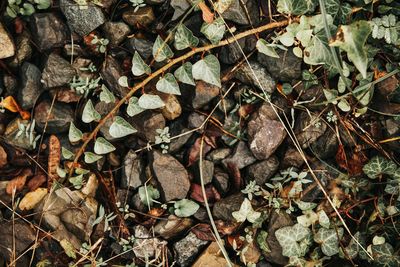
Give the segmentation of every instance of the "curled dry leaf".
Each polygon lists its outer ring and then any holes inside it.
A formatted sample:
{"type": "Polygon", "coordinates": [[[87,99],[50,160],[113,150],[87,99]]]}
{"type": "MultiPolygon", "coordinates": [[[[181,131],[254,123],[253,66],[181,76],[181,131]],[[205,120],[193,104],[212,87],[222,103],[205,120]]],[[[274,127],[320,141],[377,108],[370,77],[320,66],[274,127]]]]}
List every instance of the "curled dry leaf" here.
{"type": "Polygon", "coordinates": [[[203,1],[199,3],[198,6],[201,9],[202,13],[202,17],[205,22],[209,24],[213,22],[214,18],[214,15],[205,3],[203,1]]]}
{"type": "MultiPolygon", "coordinates": [[[[190,166],[198,160],[200,155],[201,137],[198,137],[195,142],[190,149],[189,152],[188,167],[190,166]]],[[[204,137],[203,150],[203,156],[208,153],[211,149],[213,147],[215,148],[214,143],[215,145],[215,138],[211,137],[211,138],[206,136],[204,137]]]]}
{"type": "MultiPolygon", "coordinates": [[[[221,197],[220,195],[213,185],[208,185],[204,187],[206,188],[205,189],[208,202],[214,203],[214,202],[218,201],[221,197]]],[[[194,184],[191,185],[191,192],[192,190],[190,197],[194,200],[201,203],[204,203],[204,199],[203,197],[201,185],[192,183],[194,184]]]]}
{"type": "Polygon", "coordinates": [[[26,111],[25,111],[18,105],[16,101],[12,96],[8,96],[1,101],[1,105],[6,109],[12,112],[19,112],[19,113],[22,118],[22,119],[27,120],[30,118],[30,113],[26,111]]]}
{"type": "Polygon", "coordinates": [[[47,193],[47,189],[45,188],[38,188],[34,191],[30,192],[28,192],[20,202],[19,204],[19,208],[22,210],[30,210],[35,208],[46,195],[47,193]]]}
{"type": "Polygon", "coordinates": [[[17,192],[22,190],[26,182],[27,178],[28,177],[32,175],[32,173],[31,169],[24,169],[21,173],[21,174],[12,179],[7,185],[6,189],[6,193],[10,195],[12,195],[13,190],[15,189],[16,191],[17,192]]]}
{"type": "Polygon", "coordinates": [[[48,167],[49,182],[48,185],[49,189],[50,188],[52,184],[53,181],[58,179],[57,169],[60,163],[61,157],[61,145],[59,139],[54,135],[50,135],[49,146],[48,167]]]}
{"type": "Polygon", "coordinates": [[[7,163],[7,154],[3,147],[1,145],[0,148],[0,168],[3,168],[7,163]]]}
{"type": "Polygon", "coordinates": [[[29,191],[34,191],[46,182],[46,176],[43,174],[38,174],[36,175],[28,181],[27,185],[29,189],[29,191]]]}

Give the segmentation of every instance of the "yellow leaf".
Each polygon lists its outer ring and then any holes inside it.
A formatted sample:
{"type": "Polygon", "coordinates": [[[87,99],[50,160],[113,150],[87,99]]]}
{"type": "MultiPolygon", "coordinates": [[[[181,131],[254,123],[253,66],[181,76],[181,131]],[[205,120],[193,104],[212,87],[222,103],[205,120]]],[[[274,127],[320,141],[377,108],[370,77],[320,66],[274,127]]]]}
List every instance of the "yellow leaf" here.
{"type": "Polygon", "coordinates": [[[45,188],[37,188],[36,190],[32,192],[28,192],[20,202],[19,204],[19,208],[22,210],[30,210],[36,207],[36,206],[44,197],[47,193],[47,189],[45,188]]]}

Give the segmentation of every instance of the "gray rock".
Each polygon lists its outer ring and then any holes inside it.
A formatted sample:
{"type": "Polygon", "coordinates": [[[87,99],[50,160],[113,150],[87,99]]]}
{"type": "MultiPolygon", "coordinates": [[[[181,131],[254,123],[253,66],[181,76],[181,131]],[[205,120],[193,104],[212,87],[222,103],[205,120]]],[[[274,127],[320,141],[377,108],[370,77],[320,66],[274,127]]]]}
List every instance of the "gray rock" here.
{"type": "Polygon", "coordinates": [[[136,188],[140,187],[143,183],[142,178],[143,177],[144,163],[142,159],[132,150],[130,150],[126,155],[124,159],[122,176],[121,183],[121,187],[124,188],[132,187],[136,189],[136,188]]]}
{"type": "Polygon", "coordinates": [[[242,64],[236,71],[234,77],[244,83],[253,85],[257,87],[262,90],[263,89],[268,93],[272,93],[275,89],[276,83],[273,79],[268,72],[265,67],[264,67],[256,61],[249,61],[250,67],[246,62],[242,64]],[[253,75],[253,70],[255,75],[253,75]]]}
{"type": "Polygon", "coordinates": [[[67,104],[55,102],[51,109],[51,101],[47,100],[44,100],[37,105],[34,110],[34,116],[36,123],[36,128],[41,132],[43,132],[45,126],[47,121],[46,133],[55,134],[62,133],[68,131],[71,122],[73,122],[73,118],[74,112],[72,108],[67,104]],[[51,116],[48,116],[48,114],[51,110],[51,116]]]}
{"type": "Polygon", "coordinates": [[[22,65],[20,73],[21,81],[21,86],[18,92],[18,99],[20,104],[23,109],[31,109],[40,95],[42,91],[42,85],[40,81],[41,77],[41,73],[39,69],[34,65],[30,63],[26,62],[22,65]]]}
{"type": "Polygon", "coordinates": [[[279,164],[278,158],[274,156],[271,156],[271,157],[267,159],[260,162],[258,162],[249,166],[247,170],[248,174],[247,177],[248,181],[255,180],[257,185],[264,186],[264,185],[276,172],[278,170],[279,164]]]}
{"type": "Polygon", "coordinates": [[[126,95],[129,91],[129,89],[125,87],[120,86],[118,82],[119,78],[124,75],[123,71],[120,66],[122,65],[115,59],[115,58],[110,55],[108,55],[103,63],[103,65],[101,71],[101,75],[103,78],[105,83],[108,87],[111,90],[117,94],[122,97],[126,95]]]}
{"type": "Polygon", "coordinates": [[[219,87],[207,83],[202,81],[196,81],[195,94],[192,103],[193,109],[197,109],[201,108],[209,103],[209,102],[220,94],[220,90],[219,87]]]}
{"type": "Polygon", "coordinates": [[[332,129],[328,128],[323,135],[319,138],[313,143],[312,142],[311,147],[313,155],[315,153],[319,158],[324,159],[334,158],[338,149],[339,144],[338,139],[335,132],[332,129]]]}
{"type": "Polygon", "coordinates": [[[170,215],[167,219],[168,220],[161,220],[160,222],[155,225],[154,230],[155,233],[165,239],[169,239],[174,237],[187,230],[191,227],[193,221],[189,218],[180,218],[174,215],[170,215]]]}
{"type": "Polygon", "coordinates": [[[247,146],[245,142],[241,141],[237,143],[237,145],[233,154],[233,155],[221,161],[226,168],[229,168],[231,164],[232,164],[238,168],[239,170],[255,162],[257,160],[247,146]]]}
{"type": "Polygon", "coordinates": [[[216,168],[214,172],[214,178],[213,183],[217,189],[220,193],[225,194],[228,192],[229,188],[229,174],[225,172],[220,168],[216,168]]]}
{"type": "Polygon", "coordinates": [[[127,43],[127,47],[133,54],[136,50],[138,52],[141,57],[145,60],[152,56],[152,52],[153,42],[149,41],[150,40],[134,37],[132,39],[131,37],[127,43]]]}
{"type": "Polygon", "coordinates": [[[48,58],[42,73],[42,81],[45,87],[50,88],[59,87],[64,86],[69,84],[69,83],[76,74],[76,71],[69,62],[57,54],[55,53],[51,53],[48,58]]]}
{"type": "Polygon", "coordinates": [[[238,62],[239,60],[243,58],[243,54],[242,51],[243,51],[245,55],[250,52],[254,50],[256,45],[257,40],[254,36],[250,36],[248,37],[239,39],[237,43],[235,42],[232,43],[228,45],[222,47],[220,53],[219,58],[222,63],[227,64],[234,64],[238,62]]]}
{"type": "Polygon", "coordinates": [[[13,56],[15,53],[15,46],[11,36],[7,31],[4,25],[0,22],[0,59],[7,58],[13,56]]]}
{"type": "Polygon", "coordinates": [[[248,124],[248,128],[249,144],[250,149],[256,158],[260,160],[267,159],[272,155],[283,141],[287,134],[284,127],[280,121],[275,120],[276,116],[272,108],[269,104],[265,104],[259,108],[259,109],[252,117],[248,124]]]}
{"type": "Polygon", "coordinates": [[[63,51],[65,55],[69,57],[73,56],[76,57],[80,56],[84,54],[84,50],[82,48],[79,44],[65,44],[64,47],[63,51]]]}
{"type": "Polygon", "coordinates": [[[206,119],[206,116],[202,114],[200,114],[196,112],[193,112],[189,115],[188,120],[188,128],[193,129],[200,127],[206,119]]]}
{"type": "Polygon", "coordinates": [[[113,46],[116,46],[123,42],[124,40],[130,33],[131,32],[129,26],[123,22],[115,22],[107,21],[102,27],[102,28],[105,33],[106,37],[110,40],[110,44],[113,46]]]}
{"type": "Polygon", "coordinates": [[[309,116],[309,114],[305,112],[301,112],[296,121],[295,129],[295,133],[298,140],[303,149],[307,148],[321,136],[323,135],[327,127],[325,123],[317,118],[317,115],[313,115],[309,116]]]}
{"type": "Polygon", "coordinates": [[[17,88],[18,84],[17,79],[13,76],[12,75],[4,74],[3,78],[3,82],[2,80],[5,90],[6,94],[10,95],[14,95],[18,93],[17,90],[19,89],[17,88]]]}
{"type": "MultiPolygon", "coordinates": [[[[322,184],[323,188],[327,188],[331,181],[335,178],[339,176],[339,172],[337,170],[330,167],[323,163],[317,160],[311,162],[311,168],[318,171],[314,172],[317,178],[320,182],[322,184]]],[[[303,189],[304,194],[302,196],[300,200],[307,202],[312,202],[317,201],[325,197],[320,187],[314,182],[313,183],[309,183],[304,186],[303,189]]],[[[312,181],[314,180],[309,173],[305,178],[312,181]]]]}
{"type": "Polygon", "coordinates": [[[302,71],[301,67],[302,63],[302,59],[297,57],[293,53],[291,48],[286,51],[278,49],[277,51],[279,58],[270,57],[262,53],[258,53],[257,59],[259,63],[266,67],[268,71],[274,79],[284,82],[289,82],[290,84],[294,80],[301,79],[302,71]]]}
{"type": "Polygon", "coordinates": [[[31,16],[31,23],[30,25],[32,33],[33,38],[40,51],[44,51],[55,48],[63,47],[69,37],[68,29],[63,20],[58,16],[53,13],[36,13],[31,16]]]}
{"type": "Polygon", "coordinates": [[[191,4],[186,0],[171,0],[171,7],[173,7],[174,11],[174,12],[173,16],[171,20],[173,21],[177,19],[187,12],[186,11],[191,7],[191,4]]]}
{"type": "MultiPolygon", "coordinates": [[[[214,164],[212,161],[204,160],[202,162],[202,172],[204,184],[208,184],[212,182],[214,171],[214,164]]],[[[198,160],[198,162],[194,164],[193,172],[198,182],[200,183],[200,163],[198,160]]]]}
{"type": "Polygon", "coordinates": [[[29,33],[25,30],[22,34],[17,36],[16,41],[16,53],[12,60],[9,64],[12,67],[17,67],[21,65],[27,60],[31,58],[32,53],[31,40],[29,33]]]}
{"type": "Polygon", "coordinates": [[[156,257],[159,251],[164,251],[166,248],[167,242],[161,240],[157,238],[153,238],[149,231],[145,227],[141,225],[135,226],[134,235],[136,239],[136,244],[132,249],[136,257],[141,258],[139,259],[145,260],[152,259],[156,257]]]}
{"type": "Polygon", "coordinates": [[[181,199],[185,198],[190,188],[190,182],[188,174],[184,166],[180,162],[170,155],[166,154],[162,154],[161,152],[154,150],[152,154],[153,155],[152,160],[151,167],[155,177],[160,185],[164,200],[167,202],[176,199],[181,199]]]}
{"type": "Polygon", "coordinates": [[[123,20],[128,24],[134,27],[138,28],[139,25],[146,27],[150,26],[155,20],[155,16],[153,10],[151,6],[147,6],[140,8],[136,11],[133,8],[129,10],[124,12],[122,16],[123,20]]]}
{"type": "Polygon", "coordinates": [[[215,218],[220,219],[224,221],[235,221],[235,220],[232,215],[232,212],[240,210],[241,205],[244,199],[244,195],[240,192],[235,194],[234,194],[220,200],[215,203],[213,209],[213,216],[215,216],[215,218]]]}
{"type": "Polygon", "coordinates": [[[173,247],[175,254],[175,259],[179,266],[183,267],[187,267],[190,266],[201,251],[208,243],[208,241],[204,241],[197,238],[195,234],[191,232],[186,236],[186,237],[179,241],[174,244],[173,247]]]}
{"type": "Polygon", "coordinates": [[[304,161],[301,155],[298,151],[298,150],[293,147],[289,147],[286,151],[281,162],[281,168],[285,169],[291,167],[300,168],[304,163],[304,161]]]}
{"type": "Polygon", "coordinates": [[[255,25],[260,21],[258,4],[256,0],[234,0],[227,10],[222,13],[222,17],[227,20],[230,20],[238,24],[243,25],[255,25]]]}
{"type": "Polygon", "coordinates": [[[231,153],[232,152],[230,148],[221,148],[213,150],[209,153],[208,154],[206,158],[209,160],[213,161],[214,163],[218,163],[222,161],[224,159],[228,157],[231,153]]]}
{"type": "Polygon", "coordinates": [[[60,0],[60,7],[62,12],[66,18],[69,26],[73,31],[77,33],[81,36],[85,36],[103,24],[106,20],[101,8],[93,4],[88,4],[87,8],[81,9],[74,1],[70,0],[60,0]]]}
{"type": "Polygon", "coordinates": [[[164,116],[160,113],[148,110],[133,117],[126,118],[138,132],[135,134],[148,141],[154,142],[157,135],[156,129],[163,129],[165,126],[165,120],[164,116]]]}

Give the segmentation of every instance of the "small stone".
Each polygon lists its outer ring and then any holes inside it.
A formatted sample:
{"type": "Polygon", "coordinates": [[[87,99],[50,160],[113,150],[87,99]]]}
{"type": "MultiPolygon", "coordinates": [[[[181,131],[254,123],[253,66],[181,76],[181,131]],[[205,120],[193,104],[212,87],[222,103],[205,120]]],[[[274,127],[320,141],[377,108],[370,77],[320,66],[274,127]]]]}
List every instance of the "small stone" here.
{"type": "Polygon", "coordinates": [[[175,261],[182,267],[189,267],[200,252],[208,243],[208,241],[201,240],[192,232],[190,232],[186,237],[179,241],[174,244],[173,247],[175,254],[175,261]]]}
{"type": "Polygon", "coordinates": [[[219,87],[210,84],[202,81],[196,81],[195,94],[192,103],[193,109],[197,109],[201,108],[206,105],[212,100],[220,94],[220,90],[219,87]]]}
{"type": "Polygon", "coordinates": [[[46,133],[53,134],[57,134],[62,133],[68,131],[70,124],[74,119],[74,112],[72,108],[68,105],[63,103],[55,102],[52,108],[51,105],[51,101],[47,100],[44,100],[37,105],[34,110],[34,118],[36,122],[36,128],[41,132],[43,132],[45,126],[47,121],[46,133]],[[51,114],[49,117],[48,114],[51,110],[51,114]]]}
{"type": "Polygon", "coordinates": [[[301,65],[302,67],[302,59],[298,57],[293,54],[292,49],[289,49],[286,51],[279,49],[276,50],[280,58],[271,57],[259,52],[258,53],[257,59],[259,63],[266,67],[266,68],[273,78],[282,82],[287,82],[291,83],[293,80],[297,80],[301,78],[302,72],[301,65]]]}
{"type": "Polygon", "coordinates": [[[3,24],[0,21],[0,59],[7,58],[15,55],[15,46],[11,36],[7,31],[3,24]]]}
{"type": "Polygon", "coordinates": [[[154,228],[154,232],[158,235],[165,239],[169,239],[175,237],[181,233],[189,229],[192,225],[192,220],[189,218],[180,218],[174,215],[170,215],[167,219],[168,220],[163,220],[156,224],[154,228]]]}
{"type": "Polygon", "coordinates": [[[248,37],[239,39],[237,42],[233,42],[228,45],[222,47],[220,53],[219,58],[222,63],[232,65],[230,64],[235,64],[244,57],[243,53],[243,51],[245,55],[250,52],[254,50],[256,45],[257,40],[254,36],[250,36],[248,37]]]}
{"type": "Polygon", "coordinates": [[[1,145],[0,147],[0,169],[7,165],[8,161],[7,160],[7,154],[3,147],[1,145]]]}
{"type": "Polygon", "coordinates": [[[165,107],[161,110],[164,117],[168,120],[173,120],[177,118],[181,115],[182,111],[182,108],[176,96],[172,94],[163,94],[161,97],[165,104],[165,107]]]}
{"type": "Polygon", "coordinates": [[[35,43],[38,47],[40,51],[44,51],[55,48],[63,47],[69,37],[68,29],[64,22],[60,17],[53,13],[36,13],[31,16],[31,23],[30,25],[32,33],[33,38],[35,43]]]}
{"type": "Polygon", "coordinates": [[[145,227],[141,225],[137,225],[134,231],[134,235],[136,239],[136,244],[132,249],[136,257],[137,257],[143,260],[154,259],[156,256],[159,257],[159,252],[164,250],[167,244],[167,241],[162,241],[157,238],[153,238],[149,232],[145,227]]]}
{"type": "Polygon", "coordinates": [[[113,46],[116,46],[123,42],[124,40],[130,33],[131,32],[129,26],[123,22],[114,22],[108,21],[102,26],[104,33],[105,31],[106,38],[110,40],[110,44],[113,46]]]}
{"type": "MultiPolygon", "coordinates": [[[[207,248],[195,262],[192,266],[193,267],[204,267],[208,266],[213,267],[224,267],[228,266],[228,264],[225,258],[222,253],[220,248],[217,242],[212,242],[207,248]]],[[[232,267],[239,267],[239,265],[232,263],[232,267]]]]}
{"type": "Polygon", "coordinates": [[[255,241],[254,241],[249,244],[246,245],[246,249],[242,255],[241,253],[240,259],[244,264],[249,263],[257,263],[262,255],[261,254],[260,250],[258,248],[255,243],[255,241]]]}
{"type": "Polygon", "coordinates": [[[255,0],[234,0],[232,4],[227,8],[227,10],[222,13],[222,17],[227,20],[230,20],[240,25],[255,25],[260,21],[259,14],[258,2],[255,0]]]}
{"type": "Polygon", "coordinates": [[[82,48],[79,44],[67,44],[65,45],[64,46],[64,50],[63,48],[64,53],[66,56],[70,57],[72,56],[77,57],[84,54],[84,50],[82,48]]]}
{"type": "Polygon", "coordinates": [[[85,36],[103,24],[106,20],[101,8],[93,4],[88,4],[86,8],[83,9],[72,0],[60,0],[60,7],[62,12],[66,18],[70,28],[81,36],[85,36]]]}
{"type": "Polygon", "coordinates": [[[188,126],[190,129],[194,129],[200,127],[206,119],[206,116],[202,114],[200,114],[196,112],[193,112],[189,115],[188,120],[188,126]]]}
{"type": "Polygon", "coordinates": [[[16,40],[16,53],[11,62],[9,63],[11,67],[17,67],[21,65],[27,60],[31,58],[32,52],[31,41],[30,36],[27,31],[24,31],[20,36],[19,34],[16,40]]]}
{"type": "Polygon", "coordinates": [[[213,161],[214,163],[218,163],[222,161],[224,159],[228,157],[231,153],[232,152],[230,148],[221,148],[213,150],[209,153],[208,154],[206,158],[209,160],[213,161]]]}
{"type": "Polygon", "coordinates": [[[329,128],[328,128],[323,135],[316,140],[311,146],[312,152],[316,154],[319,158],[324,159],[334,158],[338,149],[339,145],[338,139],[335,131],[334,131],[329,128]]]}
{"type": "Polygon", "coordinates": [[[302,112],[299,116],[296,121],[295,129],[295,133],[298,140],[303,149],[307,148],[321,136],[323,135],[326,130],[327,126],[324,122],[318,119],[317,115],[310,115],[306,112],[302,112]]]}
{"type": "Polygon", "coordinates": [[[155,149],[152,154],[153,158],[151,165],[151,167],[155,177],[159,183],[165,201],[167,202],[176,199],[184,199],[189,191],[190,187],[190,182],[188,174],[184,166],[177,160],[169,154],[163,154],[155,149]]]}
{"type": "MultiPolygon", "coordinates": [[[[106,103],[102,101],[100,101],[96,103],[94,107],[97,112],[103,117],[111,111],[115,105],[114,103],[106,103]]],[[[109,132],[109,130],[112,124],[115,120],[115,116],[114,116],[108,120],[106,120],[104,124],[101,126],[100,131],[104,137],[108,140],[115,140],[118,138],[114,138],[109,132]]],[[[118,113],[114,115],[119,115],[119,110],[118,113]]]]}
{"type": "Polygon", "coordinates": [[[145,139],[145,141],[149,141],[154,142],[157,135],[158,137],[157,129],[165,129],[165,120],[164,116],[160,113],[148,110],[147,110],[133,117],[126,118],[129,123],[131,123],[134,128],[139,132],[135,134],[145,139]]]}
{"type": "Polygon", "coordinates": [[[146,27],[147,27],[152,23],[155,21],[155,16],[153,10],[151,6],[147,6],[140,8],[136,11],[133,8],[123,13],[122,17],[124,21],[130,25],[136,27],[137,29],[139,25],[146,27]]]}
{"type": "Polygon", "coordinates": [[[269,104],[263,104],[258,111],[253,114],[251,119],[248,124],[248,128],[249,144],[250,149],[256,158],[260,160],[267,159],[272,155],[283,141],[287,135],[286,131],[284,127],[280,121],[275,120],[276,116],[272,108],[269,104]]]}
{"type": "Polygon", "coordinates": [[[239,192],[222,199],[218,201],[214,204],[213,211],[213,216],[215,216],[215,218],[220,219],[224,221],[229,221],[233,222],[236,221],[232,215],[232,212],[240,210],[241,205],[244,199],[243,193],[239,192]]]}
{"type": "Polygon", "coordinates": [[[254,180],[255,181],[257,185],[263,186],[276,172],[278,170],[279,164],[278,158],[274,156],[271,156],[271,157],[267,159],[260,162],[258,162],[249,166],[247,170],[248,174],[247,178],[248,182],[252,180],[254,180]]]}
{"type": "Polygon", "coordinates": [[[124,188],[132,187],[136,189],[144,184],[142,180],[143,176],[144,164],[143,160],[132,150],[130,150],[126,155],[124,159],[124,162],[121,183],[121,187],[124,188]]]}
{"type": "Polygon", "coordinates": [[[24,62],[21,68],[20,72],[21,86],[18,92],[18,100],[22,108],[26,110],[32,108],[42,92],[41,73],[39,69],[34,65],[30,63],[24,62]]]}
{"type": "MultiPolygon", "coordinates": [[[[4,74],[3,79],[3,81],[6,93],[9,95],[14,95],[18,93],[17,88],[18,84],[17,80],[14,76],[6,74],[4,74]]],[[[1,85],[1,81],[0,83],[1,85]]]]}
{"type": "Polygon", "coordinates": [[[127,43],[128,50],[129,49],[133,54],[136,50],[138,52],[141,57],[145,60],[152,56],[152,52],[153,42],[149,41],[150,40],[135,37],[131,37],[127,43]]]}
{"type": "Polygon", "coordinates": [[[246,62],[242,64],[236,71],[234,77],[244,83],[253,85],[262,90],[266,90],[266,93],[271,93],[275,91],[276,83],[274,79],[270,75],[266,69],[262,65],[255,61],[249,61],[250,67],[246,62]],[[255,75],[253,75],[253,70],[255,75]]]}
{"type": "Polygon", "coordinates": [[[252,153],[247,146],[245,142],[241,141],[239,141],[234,151],[233,155],[228,158],[222,160],[223,165],[227,168],[232,164],[240,170],[241,169],[249,165],[250,165],[256,161],[256,159],[252,153]]]}
{"type": "Polygon", "coordinates": [[[169,145],[169,151],[172,152],[176,152],[184,146],[193,134],[193,132],[190,132],[190,130],[184,127],[182,121],[180,120],[176,120],[169,124],[170,134],[172,136],[176,136],[181,135],[180,137],[172,139],[170,144],[169,145]]]}
{"type": "Polygon", "coordinates": [[[229,191],[229,174],[225,172],[220,168],[216,168],[214,172],[214,178],[213,183],[217,189],[220,193],[225,194],[229,191]]]}
{"type": "Polygon", "coordinates": [[[76,71],[69,62],[57,54],[55,53],[51,53],[48,58],[42,73],[42,81],[45,87],[50,88],[59,87],[64,86],[69,84],[69,83],[76,74],[76,71]]]}
{"type": "MultiPolygon", "coordinates": [[[[204,184],[208,184],[212,182],[214,171],[214,164],[212,161],[204,160],[202,162],[202,173],[204,184]]],[[[200,183],[201,179],[200,178],[200,161],[199,161],[195,164],[194,165],[193,172],[198,182],[200,183]]]]}
{"type": "Polygon", "coordinates": [[[120,85],[119,85],[118,81],[120,77],[124,75],[123,71],[120,66],[122,65],[115,59],[115,58],[110,55],[108,55],[103,63],[103,65],[101,71],[101,76],[103,77],[104,81],[108,88],[117,94],[122,97],[126,95],[129,91],[129,89],[120,85]]]}
{"type": "Polygon", "coordinates": [[[298,151],[298,150],[293,147],[289,147],[285,153],[281,162],[281,168],[285,169],[291,167],[300,168],[304,163],[304,161],[301,155],[298,151]]]}

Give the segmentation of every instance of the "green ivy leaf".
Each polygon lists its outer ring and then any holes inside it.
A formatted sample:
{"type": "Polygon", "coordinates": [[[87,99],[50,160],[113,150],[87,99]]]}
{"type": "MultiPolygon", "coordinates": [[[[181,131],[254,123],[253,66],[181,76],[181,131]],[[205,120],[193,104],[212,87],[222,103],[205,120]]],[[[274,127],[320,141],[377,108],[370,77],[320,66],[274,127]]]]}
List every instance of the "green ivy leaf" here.
{"type": "Polygon", "coordinates": [[[323,92],[328,102],[336,105],[337,103],[338,91],[336,90],[323,89],[323,92]]]}
{"type": "Polygon", "coordinates": [[[127,76],[121,76],[118,80],[118,84],[123,87],[129,87],[128,80],[127,76]]]}
{"type": "Polygon", "coordinates": [[[324,65],[328,68],[334,68],[334,61],[330,49],[328,45],[328,40],[326,37],[325,32],[322,30],[314,34],[310,41],[309,45],[304,50],[304,63],[311,65],[324,65]]]}
{"type": "Polygon", "coordinates": [[[400,266],[400,257],[396,255],[393,248],[391,244],[387,243],[383,243],[385,244],[377,245],[371,245],[372,255],[374,259],[374,260],[379,266],[392,267],[400,266]]]}
{"type": "Polygon", "coordinates": [[[352,8],[350,4],[339,0],[323,0],[325,1],[325,5],[326,11],[329,15],[331,15],[334,20],[337,24],[345,24],[349,17],[352,11],[352,8]]]}
{"type": "Polygon", "coordinates": [[[212,22],[213,23],[208,23],[204,22],[200,30],[212,44],[216,44],[220,42],[221,38],[222,39],[226,29],[224,22],[222,18],[217,18],[217,19],[212,22]]]}
{"type": "Polygon", "coordinates": [[[169,94],[180,95],[182,95],[181,94],[178,83],[177,82],[173,74],[169,73],[168,73],[163,76],[165,77],[160,78],[156,85],[156,89],[161,92],[169,94]]]}
{"type": "Polygon", "coordinates": [[[185,25],[181,23],[178,27],[175,34],[174,39],[175,40],[174,45],[177,50],[182,50],[191,47],[195,47],[199,44],[199,39],[193,35],[192,31],[185,26],[185,25]]]}
{"type": "Polygon", "coordinates": [[[195,86],[195,84],[192,73],[192,65],[190,62],[186,62],[175,71],[174,74],[177,80],[183,83],[195,86]]]}
{"type": "Polygon", "coordinates": [[[360,234],[360,232],[356,232],[354,235],[354,238],[351,239],[347,247],[344,248],[344,249],[346,253],[342,253],[344,252],[340,249],[340,255],[346,255],[352,259],[356,258],[359,252],[360,248],[358,244],[356,243],[355,239],[357,239],[360,244],[361,244],[365,243],[360,234]]]}
{"type": "Polygon", "coordinates": [[[20,10],[21,15],[29,16],[33,14],[34,12],[35,14],[35,9],[33,5],[29,3],[24,3],[22,8],[20,10]]]}
{"type": "Polygon", "coordinates": [[[127,114],[132,117],[144,111],[145,111],[145,109],[140,107],[138,103],[139,98],[132,96],[129,100],[127,110],[127,114]]]}
{"type": "Polygon", "coordinates": [[[342,98],[339,102],[337,106],[338,106],[338,108],[342,110],[344,112],[349,112],[351,109],[350,105],[346,99],[342,98]]]}
{"type": "Polygon", "coordinates": [[[152,53],[155,60],[155,61],[160,62],[161,62],[172,57],[173,57],[174,54],[171,49],[166,42],[164,42],[162,38],[159,36],[158,35],[153,46],[152,53]]]}
{"type": "Polygon", "coordinates": [[[207,56],[203,59],[195,63],[192,68],[193,78],[199,80],[203,80],[203,81],[216,86],[221,87],[220,74],[220,65],[218,60],[213,54],[207,56]]]}
{"type": "Polygon", "coordinates": [[[267,242],[268,232],[263,230],[260,230],[256,238],[257,244],[260,249],[265,253],[268,253],[272,251],[270,249],[267,242]]]}
{"type": "Polygon", "coordinates": [[[232,216],[239,222],[243,222],[247,220],[252,223],[254,223],[261,215],[261,213],[253,210],[251,203],[249,200],[250,199],[245,198],[241,205],[240,210],[238,211],[232,212],[232,216]]]}
{"type": "MultiPolygon", "coordinates": [[[[151,73],[151,69],[143,60],[137,51],[136,50],[132,59],[132,64],[131,71],[134,76],[140,76],[144,74],[149,74],[151,73]]],[[[126,80],[126,85],[128,85],[127,81],[126,80]]]]}
{"type": "Polygon", "coordinates": [[[295,256],[302,257],[304,251],[301,246],[301,242],[308,239],[311,235],[311,231],[307,228],[297,223],[292,226],[287,226],[279,229],[275,231],[275,235],[279,243],[282,248],[282,255],[288,257],[295,256]]]}
{"type": "Polygon", "coordinates": [[[318,216],[314,211],[310,210],[308,211],[303,211],[304,214],[297,217],[297,222],[303,226],[305,227],[309,227],[311,225],[315,224],[318,220],[318,216]]]}
{"type": "Polygon", "coordinates": [[[120,116],[116,116],[114,121],[111,125],[109,129],[109,133],[112,137],[117,138],[125,137],[126,136],[137,132],[137,131],[134,127],[121,117],[120,116]]]}
{"type": "Polygon", "coordinates": [[[158,95],[144,94],[139,98],[138,103],[140,108],[145,109],[156,109],[161,108],[165,106],[165,104],[162,100],[158,95]]]}
{"type": "Polygon", "coordinates": [[[375,179],[384,174],[386,174],[390,176],[394,175],[397,171],[397,165],[392,161],[385,158],[381,156],[374,156],[368,163],[364,165],[363,170],[363,171],[369,178],[374,179],[375,179]]]}
{"type": "Polygon", "coordinates": [[[117,100],[116,99],[112,92],[104,85],[101,86],[102,90],[99,96],[100,100],[108,104],[109,103],[113,103],[117,100]]]}
{"type": "Polygon", "coordinates": [[[316,234],[314,236],[314,241],[319,244],[321,245],[321,249],[324,254],[329,257],[334,255],[338,253],[339,252],[339,238],[341,238],[342,238],[344,230],[340,227],[336,233],[336,229],[332,229],[320,228],[316,234]]]}
{"type": "Polygon", "coordinates": [[[84,160],[87,164],[91,164],[97,161],[103,157],[99,155],[94,154],[96,153],[89,152],[85,152],[84,155],[84,160]]]}
{"type": "Polygon", "coordinates": [[[277,4],[277,8],[278,12],[283,13],[290,15],[301,15],[314,11],[317,5],[318,1],[316,0],[279,0],[277,4]]]}
{"type": "Polygon", "coordinates": [[[99,155],[107,154],[115,150],[116,148],[109,142],[104,138],[102,137],[98,137],[95,142],[94,148],[94,152],[99,155]]]}
{"type": "Polygon", "coordinates": [[[82,117],[82,121],[86,123],[89,123],[93,121],[98,121],[101,119],[101,115],[96,111],[91,100],[89,99],[86,104],[83,110],[82,117]]]}
{"type": "Polygon", "coordinates": [[[69,160],[73,158],[74,157],[74,153],[73,153],[69,150],[64,147],[63,146],[61,150],[63,158],[69,160]]]}
{"type": "Polygon", "coordinates": [[[68,137],[70,142],[73,143],[80,141],[82,139],[83,135],[82,131],[81,131],[71,122],[70,124],[68,137]]]}
{"type": "Polygon", "coordinates": [[[181,199],[183,200],[176,201],[174,204],[174,212],[176,216],[181,217],[189,217],[196,213],[200,206],[195,202],[187,199],[181,199]]]}
{"type": "Polygon", "coordinates": [[[369,23],[366,21],[360,20],[348,25],[342,25],[339,29],[334,40],[330,44],[331,46],[338,47],[347,52],[348,57],[359,71],[365,79],[367,76],[368,58],[365,46],[367,39],[371,32],[371,28],[369,23]]]}
{"type": "Polygon", "coordinates": [[[329,218],[324,210],[320,210],[318,213],[318,218],[319,224],[323,227],[328,229],[330,225],[330,221],[329,218]]]}
{"type": "Polygon", "coordinates": [[[138,191],[141,202],[149,206],[152,206],[154,201],[155,200],[160,198],[160,194],[158,190],[151,185],[147,185],[149,186],[143,186],[139,187],[138,191]]]}
{"type": "Polygon", "coordinates": [[[41,10],[49,8],[51,5],[51,0],[35,0],[35,3],[37,3],[36,8],[37,6],[37,9],[41,10]]]}
{"type": "Polygon", "coordinates": [[[279,56],[275,50],[275,48],[265,40],[261,38],[257,41],[256,45],[256,49],[257,47],[258,52],[262,53],[270,57],[277,58],[279,58],[279,56]]]}

